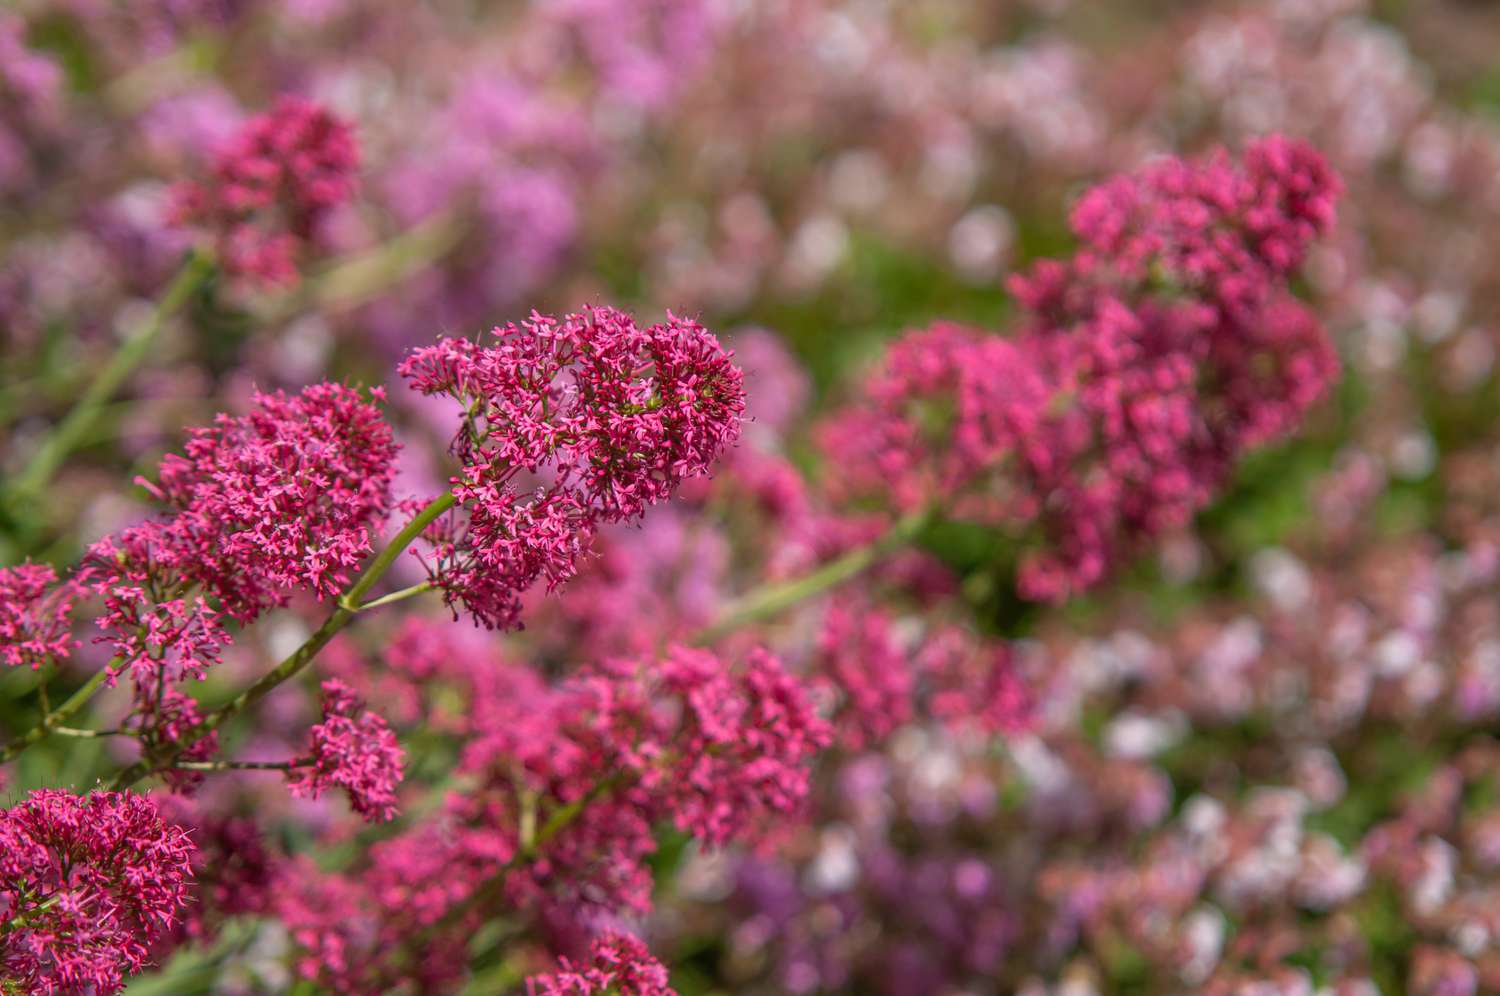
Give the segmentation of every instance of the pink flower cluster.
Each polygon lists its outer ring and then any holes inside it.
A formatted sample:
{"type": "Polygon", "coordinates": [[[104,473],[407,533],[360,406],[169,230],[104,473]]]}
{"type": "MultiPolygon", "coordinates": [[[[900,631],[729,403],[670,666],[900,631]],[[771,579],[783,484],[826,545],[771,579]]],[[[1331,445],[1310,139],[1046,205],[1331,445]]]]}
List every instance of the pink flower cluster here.
{"type": "Polygon", "coordinates": [[[606,933],[593,940],[590,946],[588,964],[577,965],[561,958],[559,971],[527,978],[527,996],[676,996],[676,991],[670,987],[667,970],[636,936],[618,933],[606,933]]]}
{"type": "Polygon", "coordinates": [[[652,876],[646,860],[656,849],[655,827],[668,821],[706,842],[757,841],[775,829],[773,819],[798,810],[807,794],[810,762],[829,734],[804,691],[768,653],[756,652],[735,668],[706,651],[675,648],[658,664],[618,661],[550,688],[530,669],[489,662],[481,669],[493,688],[473,688],[475,737],[464,751],[459,771],[471,787],[451,794],[442,820],[417,826],[370,849],[368,864],[338,875],[307,871],[275,899],[276,912],[304,953],[298,963],[301,974],[343,992],[382,993],[397,980],[417,980],[440,992],[464,974],[464,949],[476,927],[502,910],[534,916],[562,946],[593,932],[600,919],[651,908],[652,876]]]}
{"type": "Polygon", "coordinates": [[[185,830],[165,824],[149,799],[128,793],[96,792],[81,797],[59,790],[38,790],[12,808],[0,812],[0,991],[44,994],[120,992],[125,977],[146,965],[150,943],[177,921],[186,896],[193,845],[185,830]]]}
{"type": "Polygon", "coordinates": [[[592,308],[559,320],[535,314],[526,323],[495,329],[492,345],[454,338],[412,352],[399,371],[423,395],[447,395],[463,405],[464,423],[451,448],[463,467],[452,483],[462,508],[428,533],[436,548],[429,570],[451,605],[462,604],[478,622],[495,629],[516,626],[520,594],[542,577],[552,589],[571,578],[598,525],[638,518],[648,505],[664,500],[684,480],[704,474],[722,449],[737,437],[744,401],[741,374],[712,334],[695,322],[668,315],[667,321],[642,329],[630,316],[610,308],[592,308]]]}
{"type": "MultiPolygon", "coordinates": [[[[649,907],[649,876],[638,861],[655,849],[651,826],[666,821],[710,845],[759,838],[771,829],[771,817],[796,813],[807,793],[810,761],[831,738],[827,724],[817,716],[805,690],[771,654],[755,649],[740,667],[731,667],[710,651],[674,646],[665,659],[651,664],[617,659],[576,677],[541,699],[497,700],[498,714],[483,719],[483,733],[464,751],[463,770],[484,777],[490,793],[514,797],[517,781],[541,797],[566,802],[583,798],[602,785],[613,788],[550,846],[547,860],[539,866],[533,888],[546,890],[550,879],[559,879],[579,897],[608,895],[608,904],[643,910],[649,907]]],[[[512,797],[503,808],[515,810],[520,804],[512,797]]]]}
{"type": "Polygon", "coordinates": [[[820,427],[820,446],[840,471],[828,483],[835,499],[863,499],[878,495],[901,511],[916,510],[943,496],[960,514],[1026,518],[1035,515],[1040,499],[1016,482],[1016,464],[1029,457],[1045,459],[1046,441],[1042,423],[1052,392],[1035,359],[1016,343],[978,330],[944,322],[905,336],[890,347],[878,371],[867,381],[861,401],[820,427]]]}
{"type": "Polygon", "coordinates": [[[1031,692],[1019,673],[1007,644],[980,639],[956,626],[938,626],[910,650],[898,636],[896,620],[882,610],[848,597],[834,602],[825,614],[813,666],[821,684],[834,694],[834,722],[841,744],[854,752],[878,747],[890,734],[920,715],[934,719],[952,729],[974,728],[989,734],[1016,734],[1031,727],[1033,706],[1031,692]]]}
{"type": "Polygon", "coordinates": [[[231,917],[265,913],[273,890],[280,885],[286,862],[273,855],[253,816],[224,813],[221,801],[195,798],[180,794],[165,794],[156,800],[167,825],[180,829],[195,844],[191,862],[193,876],[185,912],[170,935],[162,939],[162,947],[169,950],[191,939],[201,942],[213,941],[222,925],[231,917]]]}
{"type": "Polygon", "coordinates": [[[171,455],[162,462],[159,485],[143,482],[168,513],[99,541],[89,552],[80,579],[104,600],[100,637],[140,680],[165,668],[169,679],[202,675],[229,641],[222,616],[247,624],[301,587],[321,597],[334,595],[348,580],[348,573],[370,550],[370,531],[378,527],[388,510],[396,444],[378,409],[347,386],[325,383],[306,388],[296,396],[257,394],[255,411],[243,417],[221,416],[215,426],[193,430],[183,456],[171,455]]]}
{"type": "Polygon", "coordinates": [[[312,728],[308,757],[293,763],[285,778],[292,795],[317,797],[332,788],[344,788],[353,808],[369,822],[387,822],[396,815],[396,791],[403,774],[404,752],[383,717],[367,710],[351,688],[335,678],[323,682],[323,721],[312,728]]]}
{"type": "Polygon", "coordinates": [[[929,687],[927,708],[931,715],[953,728],[972,726],[991,733],[1018,734],[1032,726],[1034,705],[1031,692],[1016,668],[1016,662],[1008,645],[981,640],[955,627],[944,627],[930,635],[917,654],[919,667],[929,687]]]}
{"type": "Polygon", "coordinates": [[[9,667],[25,666],[37,671],[46,664],[66,661],[79,643],[70,636],[71,624],[70,615],[77,590],[70,584],[58,585],[55,571],[50,566],[27,563],[9,568],[0,568],[0,662],[9,667]]]}
{"type": "MultiPolygon", "coordinates": [[[[171,524],[182,544],[192,544],[197,560],[189,569],[243,622],[284,598],[280,590],[302,588],[321,598],[336,596],[350,581],[349,571],[359,565],[371,550],[370,532],[380,526],[388,511],[397,445],[379,409],[344,384],[324,383],[309,386],[297,395],[255,393],[253,411],[242,417],[220,415],[212,427],[191,429],[183,455],[169,455],[162,461],[157,486],[142,482],[176,516],[171,524]]],[[[383,400],[383,389],[375,388],[372,396],[383,400]]]]}
{"type": "Polygon", "coordinates": [[[843,472],[834,490],[845,498],[873,497],[890,488],[899,507],[929,506],[941,497],[955,516],[1038,527],[1043,541],[1021,564],[1020,590],[1033,599],[1056,599],[1098,582],[1136,540],[1181,524],[1214,496],[1243,451],[1293,429],[1336,376],[1338,362],[1323,328],[1287,288],[1312,239],[1330,227],[1340,181],[1311,147],[1274,136],[1251,145],[1238,165],[1222,152],[1201,161],[1165,160],[1093,189],[1076,206],[1071,224],[1084,246],[1068,261],[1044,261],[1011,285],[1028,316],[1013,342],[944,325],[898,343],[866,388],[864,400],[825,428],[822,447],[843,472]]]}
{"type": "Polygon", "coordinates": [[[320,220],[352,194],[359,160],[358,148],[349,125],[318,105],[296,97],[282,97],[268,112],[250,119],[218,153],[209,180],[182,184],[176,191],[175,214],[179,221],[207,228],[214,237],[219,261],[226,272],[268,284],[287,284],[296,282],[295,260],[304,245],[315,237],[320,220]]]}
{"type": "Polygon", "coordinates": [[[890,616],[876,607],[839,600],[828,607],[817,643],[816,671],[839,698],[836,704],[835,722],[842,744],[855,752],[873,746],[912,718],[915,680],[890,616]]]}

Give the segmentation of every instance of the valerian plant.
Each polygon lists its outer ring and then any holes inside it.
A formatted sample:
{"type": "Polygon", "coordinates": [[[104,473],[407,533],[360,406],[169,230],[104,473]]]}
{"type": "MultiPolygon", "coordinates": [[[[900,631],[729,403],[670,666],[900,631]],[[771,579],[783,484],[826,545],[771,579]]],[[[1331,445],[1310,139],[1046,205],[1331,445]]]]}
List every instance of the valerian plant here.
{"type": "MultiPolygon", "coordinates": [[[[922,546],[930,529],[975,520],[1003,531],[1018,549],[1018,595],[1051,602],[1106,583],[1121,564],[1212,501],[1249,450],[1292,433],[1335,378],[1338,363],[1318,318],[1291,290],[1313,241],[1332,226],[1340,182],[1311,146],[1274,136],[1199,160],[1164,159],[1093,189],[1073,209],[1074,256],[1037,265],[1012,283],[1021,312],[1013,336],[944,322],[902,337],[815,435],[827,471],[809,479],[777,447],[777,426],[756,421],[756,376],[700,322],[670,313],[650,324],[609,306],[545,315],[411,349],[394,370],[410,396],[333,381],[263,393],[196,430],[140,481],[150,514],[99,539],[68,569],[27,562],[0,569],[0,663],[36,674],[34,722],[0,748],[5,763],[52,739],[108,739],[117,768],[93,789],[33,788],[0,813],[0,992],[109,993],[178,950],[211,949],[237,920],[276,926],[282,969],[305,985],[339,993],[456,992],[492,964],[515,971],[485,984],[543,994],[669,994],[669,971],[634,933],[652,908],[670,847],[769,852],[792,847],[813,803],[814,776],[925,722],[991,743],[1028,730],[1038,704],[1013,648],[964,624],[951,583],[922,546]],[[728,561],[722,521],[749,529],[754,568],[738,591],[696,598],[692,578],[728,561]],[[319,619],[289,643],[256,636],[286,617],[319,619]],[[541,630],[529,661],[496,637],[530,625],[541,630]],[[641,609],[656,570],[681,594],[641,609]],[[278,839],[266,814],[299,814],[304,830],[278,839]],[[393,424],[391,411],[415,412],[430,433],[393,424]],[[315,689],[312,717],[289,692],[315,689]]],[[[173,215],[194,243],[156,312],[6,491],[11,506],[37,501],[124,376],[145,361],[159,325],[218,277],[253,286],[293,283],[354,186],[359,153],[348,125],[318,105],[287,99],[242,125],[204,175],[178,188],[173,215]]]]}

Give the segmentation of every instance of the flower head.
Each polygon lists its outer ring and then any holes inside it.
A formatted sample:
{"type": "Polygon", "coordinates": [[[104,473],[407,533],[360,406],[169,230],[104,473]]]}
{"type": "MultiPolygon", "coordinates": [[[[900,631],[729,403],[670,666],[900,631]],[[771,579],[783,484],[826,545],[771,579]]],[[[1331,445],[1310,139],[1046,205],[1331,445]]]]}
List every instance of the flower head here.
{"type": "Polygon", "coordinates": [[[55,572],[50,566],[26,563],[11,568],[0,568],[0,662],[10,667],[28,666],[35,671],[50,662],[66,661],[78,644],[70,635],[70,615],[76,591],[72,584],[58,585],[55,572]]]}
{"type": "Polygon", "coordinates": [[[578,560],[599,524],[636,518],[687,479],[704,474],[723,447],[736,438],[745,403],[741,374],[714,336],[697,323],[668,315],[668,321],[642,329],[624,312],[601,307],[555,319],[535,314],[526,323],[496,329],[491,345],[453,338],[413,352],[400,367],[410,386],[424,394],[450,396],[462,406],[463,421],[451,448],[463,466],[453,485],[462,510],[428,534],[436,550],[431,572],[451,604],[461,603],[485,626],[514,626],[521,593],[542,577],[552,588],[573,577],[578,560]]]}
{"type": "Polygon", "coordinates": [[[178,920],[191,877],[192,842],[185,830],[165,824],[148,798],[127,793],[95,792],[82,797],[58,790],[38,790],[16,806],[0,812],[0,989],[45,994],[83,992],[114,993],[120,991],[125,977],[145,967],[150,943],[178,920]]]}
{"type": "Polygon", "coordinates": [[[323,216],[352,195],[359,156],[350,125],[318,105],[296,97],[282,97],[268,113],[251,118],[217,155],[209,180],[181,184],[176,191],[176,214],[181,221],[209,228],[216,241],[219,261],[228,273],[272,284],[296,282],[295,259],[302,246],[311,241],[323,216]]]}
{"type": "Polygon", "coordinates": [[[90,548],[77,581],[104,600],[98,641],[107,645],[137,679],[150,679],[163,670],[169,680],[202,676],[230,641],[224,616],[246,624],[302,588],[322,598],[335,596],[371,548],[371,535],[388,512],[397,446],[377,407],[343,385],[324,383],[308,387],[297,395],[257,394],[255,410],[244,416],[221,415],[214,426],[192,430],[182,455],[169,455],[162,462],[158,483],[141,482],[162,505],[164,514],[101,540],[90,548]]]}
{"type": "Polygon", "coordinates": [[[396,816],[396,789],[402,777],[404,754],[395,735],[382,717],[365,709],[363,702],[343,682],[333,679],[323,682],[323,721],[312,728],[309,755],[288,770],[286,779],[292,795],[316,797],[334,787],[346,790],[353,808],[369,822],[385,822],[396,816]]]}
{"type": "Polygon", "coordinates": [[[296,395],[256,393],[253,411],[241,417],[220,415],[213,426],[191,430],[182,455],[170,454],[162,462],[157,485],[141,482],[176,516],[169,524],[181,569],[220,596],[229,611],[241,618],[282,597],[276,589],[305,588],[320,598],[335,596],[349,582],[349,573],[371,550],[370,534],[388,514],[397,445],[378,408],[347,386],[327,382],[307,387],[296,395]]]}
{"type": "Polygon", "coordinates": [[[1019,591],[1032,599],[1056,599],[1095,584],[1138,542],[1180,525],[1213,498],[1244,450],[1289,432],[1327,391],[1338,362],[1326,332],[1287,287],[1315,237],[1330,227],[1340,182],[1314,150],[1300,143],[1272,137],[1252,145],[1238,164],[1223,152],[1199,161],[1169,159],[1106,182],[1082,197],[1071,220],[1083,247],[1067,261],[1043,261],[1010,284],[1027,317],[1012,341],[945,325],[904,337],[870,379],[862,400],[823,429],[821,445],[839,471],[830,489],[841,500],[889,499],[900,510],[940,504],[953,517],[1019,528],[1036,539],[1020,568],[1019,591]]]}
{"type": "Polygon", "coordinates": [[[575,964],[564,958],[556,972],[532,976],[526,982],[528,996],[675,996],[676,992],[670,987],[667,971],[638,938],[628,934],[608,933],[593,940],[590,946],[588,965],[575,964]]]}

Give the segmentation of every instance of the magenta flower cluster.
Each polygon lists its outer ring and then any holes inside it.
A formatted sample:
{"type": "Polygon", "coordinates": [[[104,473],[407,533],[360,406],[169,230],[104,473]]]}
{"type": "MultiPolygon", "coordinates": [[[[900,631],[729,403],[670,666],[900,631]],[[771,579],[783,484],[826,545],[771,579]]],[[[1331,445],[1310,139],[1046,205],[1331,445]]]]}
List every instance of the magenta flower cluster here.
{"type": "Polygon", "coordinates": [[[1084,244],[1071,260],[1041,262],[1011,285],[1026,314],[1014,341],[944,324],[909,337],[895,347],[868,384],[863,401],[825,426],[822,448],[842,470],[834,487],[851,499],[885,496],[905,510],[941,501],[957,517],[1033,528],[1039,543],[1021,564],[1020,589],[1032,599],[1057,599],[1097,583],[1140,540],[1182,524],[1213,497],[1244,450],[1287,433],[1328,389],[1338,367],[1325,330],[1287,287],[1313,239],[1331,225],[1340,183],[1311,147],[1274,136],[1252,145],[1238,164],[1222,152],[1200,161],[1168,160],[1110,181],[1085,195],[1073,212],[1072,227],[1084,244]]]}
{"type": "Polygon", "coordinates": [[[939,626],[922,635],[915,648],[898,634],[895,620],[880,608],[851,597],[833,602],[824,615],[813,666],[819,684],[832,698],[833,721],[841,745],[855,752],[872,749],[919,716],[929,717],[955,730],[976,729],[987,734],[1019,734],[1032,725],[1034,703],[1005,643],[982,639],[956,626],[939,626]]]}
{"type": "Polygon", "coordinates": [[[526,323],[495,329],[490,344],[451,338],[413,352],[399,367],[412,388],[424,394],[450,397],[462,406],[463,424],[451,447],[462,468],[451,483],[463,511],[436,527],[429,571],[451,605],[461,604],[487,628],[516,626],[521,593],[543,578],[551,590],[571,578],[599,525],[640,517],[648,505],[664,500],[684,480],[704,474],[721,449],[737,437],[744,401],[741,375],[715,337],[698,323],[668,315],[668,320],[642,329],[628,314],[609,308],[592,308],[559,320],[535,314],[526,323]]]}
{"type": "MultiPolygon", "coordinates": [[[[462,951],[478,925],[503,912],[536,916],[566,937],[588,936],[600,918],[650,910],[653,883],[647,861],[656,848],[655,827],[669,822],[708,844],[761,841],[800,808],[808,792],[810,762],[829,737],[807,694],[772,655],[756,651],[735,667],[709,652],[676,647],[660,662],[617,661],[548,688],[533,671],[486,659],[457,685],[472,699],[474,733],[460,760],[460,781],[470,786],[450,793],[442,821],[414,826],[372,848],[368,862],[339,875],[300,870],[295,885],[275,898],[277,912],[306,956],[298,962],[301,974],[344,993],[379,993],[397,979],[417,979],[439,991],[463,974],[462,951]]],[[[432,652],[446,657],[459,649],[436,631],[426,633],[432,652]]],[[[422,666],[424,684],[440,676],[422,666]]]]}
{"type": "Polygon", "coordinates": [[[533,976],[527,979],[527,996],[676,996],[676,991],[670,987],[667,970],[647,949],[642,941],[630,934],[606,933],[591,942],[587,964],[575,964],[564,957],[557,971],[533,976]]]}
{"type": "MultiPolygon", "coordinates": [[[[382,524],[390,506],[396,443],[379,409],[346,386],[323,382],[294,395],[256,393],[252,410],[243,417],[220,416],[212,427],[192,429],[182,455],[171,454],[162,461],[156,485],[142,482],[172,515],[170,530],[185,573],[217,596],[228,612],[244,622],[284,600],[286,589],[303,589],[321,599],[333,597],[349,583],[350,573],[371,551],[371,532],[382,524]]],[[[383,401],[383,390],[376,388],[371,395],[383,401]]]]}
{"type": "Polygon", "coordinates": [[[30,563],[10,568],[0,568],[0,661],[8,667],[27,667],[37,671],[47,664],[66,661],[78,644],[71,634],[71,609],[77,593],[72,585],[59,585],[56,573],[50,566],[30,563]]]}
{"type": "Polygon", "coordinates": [[[396,815],[396,791],[402,777],[405,754],[384,718],[368,710],[352,689],[336,678],[323,682],[323,720],[311,728],[309,749],[306,757],[293,762],[286,775],[287,787],[294,796],[315,798],[334,787],[346,791],[353,809],[370,822],[387,822],[396,815]]]}
{"type": "Polygon", "coordinates": [[[157,483],[141,482],[162,507],[163,514],[98,542],[89,552],[79,579],[104,601],[105,611],[98,619],[103,641],[139,681],[165,669],[170,680],[202,675],[229,642],[223,617],[247,624],[300,588],[323,598],[337,593],[370,549],[370,533],[382,523],[389,507],[396,446],[379,410],[349,387],[324,383],[307,388],[298,395],[256,394],[254,411],[242,417],[221,416],[215,426],[192,430],[183,455],[164,458],[157,483]]]}
{"type": "Polygon", "coordinates": [[[328,213],[351,196],[360,159],[351,126],[315,103],[295,97],[283,97],[266,113],[249,119],[216,155],[210,178],[180,185],[175,192],[175,214],[179,221],[206,229],[213,237],[217,257],[227,273],[267,284],[296,283],[296,260],[328,213]]]}
{"type": "MultiPolygon", "coordinates": [[[[757,839],[772,829],[774,817],[794,815],[808,792],[808,764],[831,736],[802,685],[770,654],[757,649],[733,669],[712,652],[677,646],[658,662],[610,661],[571,680],[541,700],[497,704],[504,714],[491,718],[464,754],[463,770],[485,777],[489,792],[514,799],[516,778],[547,799],[575,800],[606,784],[615,788],[553,845],[547,866],[573,868],[573,874],[561,877],[579,896],[609,897],[610,905],[642,911],[649,908],[649,875],[640,860],[655,849],[652,825],[666,821],[710,845],[757,839]]],[[[551,875],[543,870],[534,886],[544,891],[551,875]]]]}
{"type": "Polygon", "coordinates": [[[102,791],[79,797],[60,790],[37,790],[15,806],[0,812],[0,982],[7,992],[58,994],[119,991],[124,978],[145,966],[152,942],[179,921],[187,896],[193,845],[187,832],[164,823],[151,801],[138,795],[102,791]]]}

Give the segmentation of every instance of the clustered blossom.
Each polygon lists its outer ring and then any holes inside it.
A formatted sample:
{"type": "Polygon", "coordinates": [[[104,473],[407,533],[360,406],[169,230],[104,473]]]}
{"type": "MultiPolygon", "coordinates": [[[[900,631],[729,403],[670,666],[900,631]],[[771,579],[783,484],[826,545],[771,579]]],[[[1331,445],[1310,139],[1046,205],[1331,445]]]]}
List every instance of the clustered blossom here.
{"type": "MultiPolygon", "coordinates": [[[[322,382],[293,395],[256,392],[251,413],[239,417],[220,415],[212,427],[191,429],[183,454],[164,457],[156,485],[142,482],[174,516],[172,526],[183,545],[196,543],[197,563],[182,565],[241,619],[283,598],[280,590],[302,588],[321,598],[334,596],[349,583],[349,573],[371,552],[371,535],[388,512],[397,446],[380,410],[346,385],[322,382]]],[[[383,390],[371,391],[378,401],[383,390]]]]}
{"type": "Polygon", "coordinates": [[[971,727],[987,734],[1015,735],[1025,731],[1033,724],[1033,694],[1020,674],[1010,647],[1004,642],[984,640],[955,626],[939,626],[922,635],[914,648],[898,636],[896,620],[879,608],[847,598],[834,601],[825,613],[812,666],[819,683],[834,694],[834,723],[842,745],[853,751],[875,749],[920,714],[956,731],[971,727]]]}
{"type": "Polygon", "coordinates": [[[354,810],[370,822],[384,822],[394,818],[397,804],[396,790],[401,781],[405,754],[385,720],[369,710],[348,686],[335,678],[323,682],[323,721],[310,729],[311,744],[306,758],[293,762],[285,777],[292,795],[317,797],[329,789],[340,788],[346,792],[354,810]]]}
{"type": "Polygon", "coordinates": [[[435,548],[429,570],[451,605],[462,604],[485,627],[516,626],[520,594],[541,578],[552,589],[571,578],[598,525],[637,519],[649,505],[665,500],[682,481],[704,474],[722,449],[737,437],[744,401],[741,374],[713,335],[696,322],[669,316],[667,321],[642,329],[626,313],[595,307],[559,320],[535,314],[526,323],[495,329],[491,345],[451,338],[413,352],[399,368],[412,388],[424,394],[449,396],[462,405],[464,422],[451,447],[462,466],[452,485],[462,511],[439,522],[427,535],[435,548]]]}
{"type": "Polygon", "coordinates": [[[162,462],[158,485],[142,482],[161,505],[163,514],[101,540],[88,551],[79,580],[104,600],[100,639],[139,681],[165,668],[169,680],[202,676],[229,642],[224,616],[245,624],[286,601],[297,587],[322,597],[335,595],[371,548],[370,535],[387,513],[396,446],[379,410],[349,387],[326,383],[310,386],[297,395],[257,394],[255,410],[243,417],[221,416],[215,426],[193,430],[183,455],[170,455],[162,462]]]}
{"type": "Polygon", "coordinates": [[[264,914],[269,908],[273,891],[281,884],[285,861],[274,854],[254,818],[248,815],[225,813],[220,803],[173,792],[155,799],[167,825],[181,829],[195,845],[191,858],[192,876],[186,906],[171,935],[162,939],[162,946],[170,950],[189,940],[207,944],[216,937],[220,928],[233,917],[264,914]]]}
{"type": "Polygon", "coordinates": [[[187,894],[193,845],[187,832],[164,823],[151,801],[138,795],[102,791],[79,797],[60,790],[37,790],[24,801],[0,813],[0,991],[45,994],[120,992],[125,978],[146,966],[151,942],[177,922],[187,894]]]}
{"type": "Polygon", "coordinates": [[[871,496],[889,487],[899,508],[929,505],[941,498],[954,515],[998,523],[1038,524],[1043,544],[1021,563],[1020,589],[1034,599],[1057,599],[1098,582],[1135,540],[1180,525],[1218,491],[1242,452],[1292,430],[1335,377],[1338,363],[1322,325],[1287,289],[1313,238],[1331,227],[1340,181],[1311,147],[1274,136],[1251,145],[1238,165],[1222,152],[1201,161],[1165,160],[1094,188],[1075,207],[1071,224],[1083,247],[1068,261],[1044,261],[1010,284],[1027,317],[1013,342],[944,325],[899,343],[867,388],[864,401],[826,427],[822,446],[843,473],[835,488],[847,497],[871,496]]]}
{"type": "MultiPolygon", "coordinates": [[[[196,762],[207,761],[217,754],[219,746],[217,730],[199,732],[203,719],[196,700],[175,688],[165,686],[158,689],[150,683],[137,684],[135,692],[135,711],[126,719],[126,726],[137,733],[146,756],[155,756],[174,751],[179,760],[196,762]]],[[[202,774],[196,771],[172,768],[162,774],[174,791],[187,794],[202,781],[202,774]]]]}
{"type": "Polygon", "coordinates": [[[588,964],[575,964],[564,958],[555,972],[532,976],[526,982],[528,996],[676,996],[676,991],[670,987],[667,969],[649,952],[642,941],[630,934],[608,933],[594,939],[590,946],[588,964]]]}
{"type": "Polygon", "coordinates": [[[312,102],[297,97],[282,97],[269,112],[249,119],[216,155],[210,179],[182,184],[176,191],[175,213],[180,221],[208,229],[214,237],[217,256],[226,272],[268,284],[283,284],[296,282],[296,257],[317,234],[318,226],[329,211],[352,196],[359,159],[358,148],[349,124],[312,102]]]}
{"type": "Polygon", "coordinates": [[[911,719],[915,679],[904,648],[897,639],[891,617],[874,607],[839,601],[828,607],[818,639],[815,669],[840,697],[835,720],[842,744],[852,750],[862,750],[883,740],[888,734],[911,719]]]}
{"type": "Polygon", "coordinates": [[[474,701],[474,738],[463,751],[459,772],[471,787],[451,793],[441,821],[417,826],[372,848],[368,866],[339,876],[307,870],[275,900],[277,913],[301,951],[299,973],[344,992],[381,993],[397,980],[416,979],[437,992],[464,975],[464,950],[475,928],[498,909],[535,915],[564,950],[602,918],[650,910],[653,880],[647,860],[656,848],[655,827],[667,821],[709,844],[762,840],[805,799],[812,756],[829,738],[807,695],[770,654],[756,652],[734,667],[706,651],[674,648],[661,663],[617,661],[549,687],[531,670],[487,660],[482,670],[493,686],[474,701]]]}
{"type": "Polygon", "coordinates": [[[1032,726],[1034,705],[1032,693],[1018,671],[1014,654],[1007,644],[981,640],[954,627],[944,627],[929,635],[917,654],[918,666],[927,687],[927,710],[933,717],[955,728],[973,726],[990,733],[1018,734],[1032,726]]]}
{"type": "Polygon", "coordinates": [[[0,568],[0,661],[9,667],[28,667],[37,671],[47,663],[59,663],[68,659],[78,644],[71,636],[71,612],[76,592],[71,584],[58,585],[55,571],[50,566],[28,563],[9,568],[0,568]]]}
{"type": "MultiPolygon", "coordinates": [[[[676,647],[654,664],[615,659],[567,681],[545,698],[494,703],[501,712],[485,721],[482,734],[465,750],[463,769],[485,777],[502,796],[514,794],[516,777],[541,797],[568,801],[582,798],[604,786],[612,789],[550,846],[546,867],[574,869],[568,888],[640,912],[649,907],[649,877],[639,860],[654,849],[651,826],[666,821],[710,845],[759,839],[772,829],[772,818],[796,813],[807,795],[810,762],[831,736],[803,687],[766,651],[754,650],[735,668],[710,651],[676,647]]],[[[549,877],[543,870],[534,886],[546,890],[549,877]]]]}
{"type": "Polygon", "coordinates": [[[820,427],[820,444],[838,470],[828,484],[834,498],[863,498],[879,494],[901,511],[914,511],[942,497],[957,503],[957,511],[1001,517],[1027,518],[1035,515],[1041,499],[1015,481],[1015,465],[1025,459],[1046,460],[1045,411],[1053,396],[1036,359],[1017,344],[984,331],[941,322],[929,329],[904,336],[890,347],[879,369],[864,386],[864,400],[820,427]]]}

